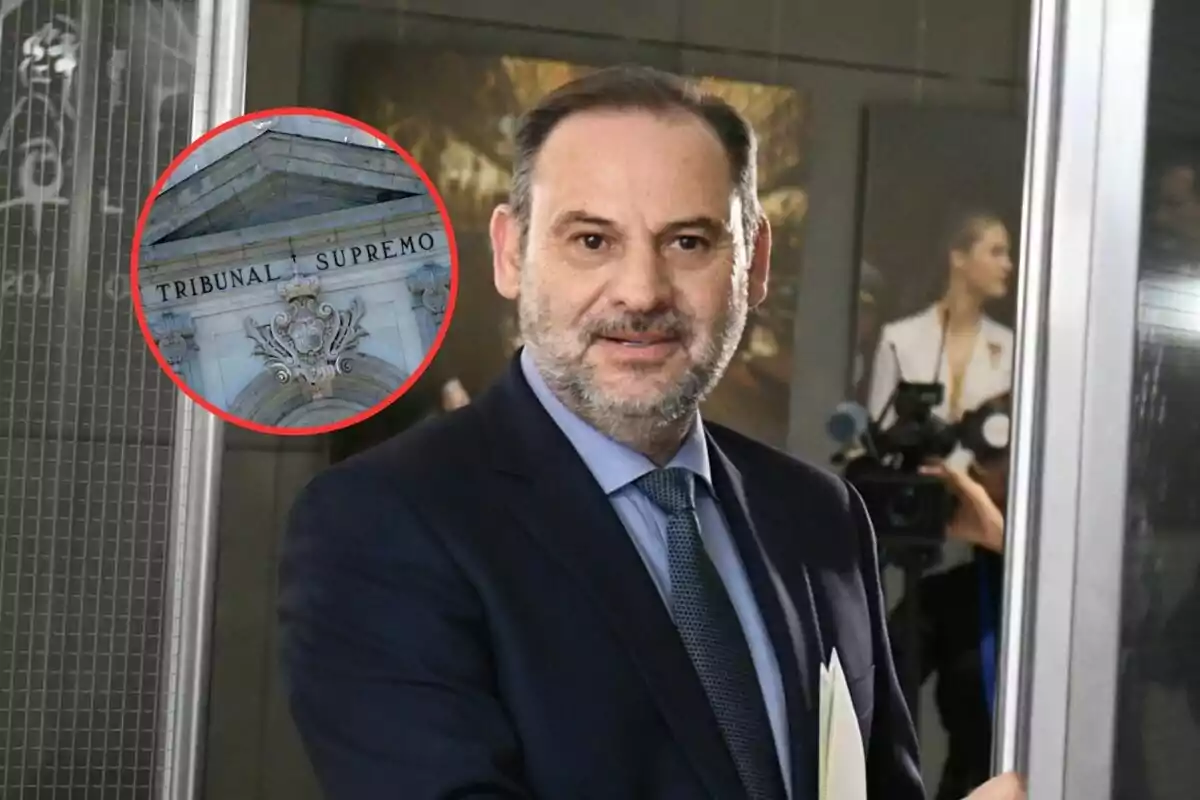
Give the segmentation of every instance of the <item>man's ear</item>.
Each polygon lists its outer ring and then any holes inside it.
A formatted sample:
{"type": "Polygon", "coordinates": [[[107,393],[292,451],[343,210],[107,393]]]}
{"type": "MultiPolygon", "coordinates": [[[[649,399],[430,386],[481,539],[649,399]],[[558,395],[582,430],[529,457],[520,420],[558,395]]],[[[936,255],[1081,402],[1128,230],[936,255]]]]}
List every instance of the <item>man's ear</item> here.
{"type": "Polygon", "coordinates": [[[764,214],[760,219],[754,243],[749,243],[752,247],[750,254],[748,290],[749,288],[749,305],[752,309],[758,307],[767,298],[772,242],[772,235],[769,221],[764,214]]]}
{"type": "Polygon", "coordinates": [[[494,284],[499,294],[506,299],[515,300],[519,294],[521,254],[521,234],[520,223],[509,204],[500,204],[494,210],[488,227],[493,255],[493,276],[494,284]]]}

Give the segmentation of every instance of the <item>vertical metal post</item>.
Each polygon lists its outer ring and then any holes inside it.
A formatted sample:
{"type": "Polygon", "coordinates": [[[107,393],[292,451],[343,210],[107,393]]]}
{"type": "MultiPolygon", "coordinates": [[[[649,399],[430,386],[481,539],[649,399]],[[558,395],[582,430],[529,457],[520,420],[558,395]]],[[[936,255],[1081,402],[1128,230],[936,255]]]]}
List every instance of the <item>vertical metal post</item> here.
{"type": "Polygon", "coordinates": [[[1031,16],[1029,86],[1018,309],[1018,323],[1014,369],[1012,455],[1009,501],[1006,515],[1004,608],[997,684],[994,746],[994,761],[998,772],[1023,769],[1021,710],[1027,694],[1026,664],[1029,654],[1025,644],[1033,573],[1031,539],[1036,535],[1037,495],[1040,458],[1042,392],[1046,344],[1044,336],[1052,233],[1052,211],[1057,159],[1059,82],[1062,60],[1061,22],[1065,0],[1034,0],[1031,16]]]}
{"type": "Polygon", "coordinates": [[[1009,521],[1003,656],[995,754],[998,769],[1024,771],[1032,798],[1111,798],[1126,517],[1128,443],[1134,354],[1146,109],[1153,3],[1142,0],[1044,0],[1034,17],[1030,152],[1026,193],[1026,242],[1015,417],[1014,462],[1009,521]]]}
{"type": "MultiPolygon", "coordinates": [[[[201,794],[216,551],[220,475],[223,446],[223,423],[180,393],[178,400],[174,444],[171,538],[165,640],[165,670],[159,787],[160,800],[199,800],[201,794]]],[[[243,112],[249,9],[249,0],[198,0],[192,124],[193,139],[243,112]]]]}

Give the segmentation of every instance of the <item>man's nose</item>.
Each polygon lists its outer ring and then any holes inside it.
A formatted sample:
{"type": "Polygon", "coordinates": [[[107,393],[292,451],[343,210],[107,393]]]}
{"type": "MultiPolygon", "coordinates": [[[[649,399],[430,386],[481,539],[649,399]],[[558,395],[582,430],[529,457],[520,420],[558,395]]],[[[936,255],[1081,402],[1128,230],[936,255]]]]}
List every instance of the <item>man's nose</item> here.
{"type": "Polygon", "coordinates": [[[626,257],[614,265],[616,271],[611,284],[612,299],[628,308],[641,311],[650,311],[669,301],[673,291],[669,269],[657,249],[648,245],[627,249],[626,257]]]}

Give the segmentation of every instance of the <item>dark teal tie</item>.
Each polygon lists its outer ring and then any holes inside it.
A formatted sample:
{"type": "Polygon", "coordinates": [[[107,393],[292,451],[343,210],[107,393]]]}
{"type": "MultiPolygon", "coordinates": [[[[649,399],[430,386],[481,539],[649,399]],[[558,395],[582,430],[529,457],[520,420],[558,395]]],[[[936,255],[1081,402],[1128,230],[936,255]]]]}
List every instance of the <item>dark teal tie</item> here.
{"type": "Polygon", "coordinates": [[[785,791],[769,719],[747,642],[734,608],[721,579],[706,552],[700,535],[692,473],[674,466],[650,473],[637,480],[636,486],[667,515],[667,533],[671,613],[711,705],[750,800],[785,800],[785,791]]]}

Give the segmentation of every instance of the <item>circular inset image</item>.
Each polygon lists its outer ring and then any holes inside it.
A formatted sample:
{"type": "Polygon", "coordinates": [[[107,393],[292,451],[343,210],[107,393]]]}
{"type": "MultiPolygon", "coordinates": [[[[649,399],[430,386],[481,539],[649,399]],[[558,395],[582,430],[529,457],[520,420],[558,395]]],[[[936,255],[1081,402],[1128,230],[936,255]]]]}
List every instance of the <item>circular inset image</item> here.
{"type": "Polygon", "coordinates": [[[458,255],[444,201],[418,163],[384,134],[359,121],[324,110],[287,108],[246,115],[214,129],[183,151],[158,180],[140,216],[133,243],[131,286],[139,325],[158,362],[181,389],[200,405],[232,424],[264,433],[299,435],[331,432],[368,418],[401,396],[422,374],[438,351],[452,316],[458,284],[458,255]]]}

